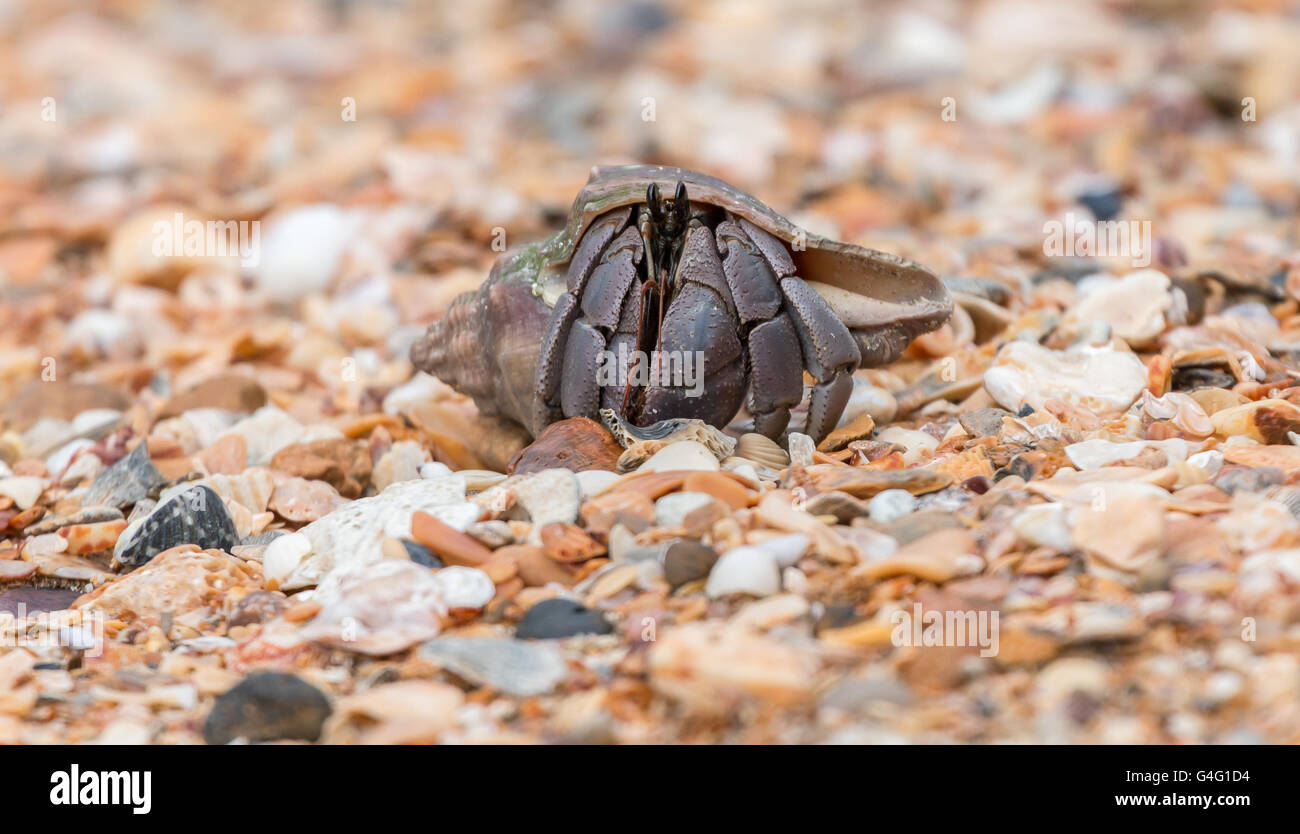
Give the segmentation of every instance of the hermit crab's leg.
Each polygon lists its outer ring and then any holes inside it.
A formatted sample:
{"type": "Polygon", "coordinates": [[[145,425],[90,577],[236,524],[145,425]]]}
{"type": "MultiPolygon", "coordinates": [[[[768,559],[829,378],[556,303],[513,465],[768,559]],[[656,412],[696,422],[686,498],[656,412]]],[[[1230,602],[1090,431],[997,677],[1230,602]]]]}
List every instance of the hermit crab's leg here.
{"type": "Polygon", "coordinates": [[[780,289],[800,343],[805,367],[816,381],[809,398],[808,417],[805,432],[818,442],[836,425],[852,391],[852,373],[860,365],[861,356],[857,343],[852,334],[821,297],[795,274],[793,261],[782,243],[768,233],[742,218],[739,225],[780,279],[780,289]]]}
{"type": "MultiPolygon", "coordinates": [[[[647,189],[647,205],[638,212],[637,226],[643,241],[646,279],[636,296],[635,305],[630,300],[623,314],[627,317],[629,308],[635,307],[635,334],[633,367],[629,368],[621,405],[617,410],[620,414],[627,415],[631,404],[633,389],[632,377],[641,361],[640,348],[644,340],[645,314],[647,307],[647,294],[658,290],[657,259],[655,253],[655,212],[659,211],[657,185],[652,182],[647,189]]],[[[617,348],[611,344],[611,349],[617,348]]]]}
{"type": "Polygon", "coordinates": [[[631,211],[630,207],[610,212],[598,218],[582,236],[570,261],[566,278],[566,291],[559,296],[540,345],[533,402],[533,430],[535,434],[547,425],[563,418],[560,394],[560,383],[563,372],[565,349],[573,326],[579,314],[579,300],[592,273],[596,269],[602,252],[617,233],[627,225],[631,211]]]}
{"type": "Polygon", "coordinates": [[[583,416],[596,419],[601,403],[601,383],[599,373],[608,338],[613,335],[619,324],[625,298],[636,279],[643,252],[643,246],[638,230],[628,227],[605,250],[587,282],[581,301],[582,318],[574,323],[566,343],[560,394],[562,411],[566,417],[583,416]]]}
{"type": "Polygon", "coordinates": [[[755,419],[755,431],[775,439],[784,431],[789,420],[790,408],[798,404],[803,394],[802,378],[803,366],[801,356],[790,347],[799,341],[794,326],[781,310],[783,297],[773,268],[737,223],[731,217],[718,225],[715,231],[719,251],[724,257],[724,273],[747,344],[751,379],[749,409],[755,419]]]}
{"type": "Polygon", "coordinates": [[[641,359],[640,344],[642,338],[644,291],[639,291],[634,288],[627,295],[617,329],[607,348],[618,362],[616,380],[624,380],[621,393],[617,386],[606,386],[601,389],[602,408],[608,408],[623,416],[629,415],[633,399],[635,376],[641,359]]]}
{"type": "Polygon", "coordinates": [[[779,437],[788,425],[791,408],[797,405],[802,397],[802,367],[800,355],[790,347],[797,342],[797,331],[784,313],[760,324],[751,329],[747,338],[751,376],[750,410],[754,417],[754,431],[774,439],[779,437]]]}
{"type": "Polygon", "coordinates": [[[739,408],[747,383],[742,345],[736,329],[734,309],[712,232],[700,222],[693,220],[687,230],[672,284],[676,289],[664,319],[659,342],[659,362],[651,366],[657,372],[650,382],[641,419],[642,425],[671,417],[696,417],[716,426],[725,426],[739,408]]]}
{"type": "Polygon", "coordinates": [[[852,390],[852,374],[860,362],[860,354],[856,343],[845,326],[820,296],[798,277],[786,277],[780,283],[789,305],[808,371],[818,381],[810,393],[806,433],[818,442],[834,428],[847,403],[852,390]]]}

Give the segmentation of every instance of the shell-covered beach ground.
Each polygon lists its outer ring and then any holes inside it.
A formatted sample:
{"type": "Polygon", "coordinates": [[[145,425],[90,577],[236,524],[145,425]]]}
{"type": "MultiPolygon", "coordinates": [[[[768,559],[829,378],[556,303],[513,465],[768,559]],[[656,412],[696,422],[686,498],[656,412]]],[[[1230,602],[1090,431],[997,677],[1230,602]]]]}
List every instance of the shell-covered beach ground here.
{"type": "Polygon", "coordinates": [[[1300,740],[1300,8],[1288,2],[682,2],[80,2],[0,0],[0,743],[986,742],[1294,743],[1300,740]],[[509,248],[559,230],[592,164],[669,164],[722,177],[812,232],[917,260],[941,277],[956,303],[953,318],[886,367],[859,370],[840,428],[818,446],[796,430],[777,444],[747,432],[744,412],[714,448],[686,438],[628,451],[597,421],[557,423],[513,462],[521,438],[483,419],[469,399],[410,365],[409,346],[509,248]]]}

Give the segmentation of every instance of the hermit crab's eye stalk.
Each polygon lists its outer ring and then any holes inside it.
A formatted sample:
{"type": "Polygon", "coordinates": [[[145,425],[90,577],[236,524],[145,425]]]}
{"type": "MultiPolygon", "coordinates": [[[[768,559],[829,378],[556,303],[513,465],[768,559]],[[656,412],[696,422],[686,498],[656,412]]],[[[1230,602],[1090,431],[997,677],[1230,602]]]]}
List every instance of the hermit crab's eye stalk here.
{"type": "Polygon", "coordinates": [[[686,186],[683,182],[679,181],[676,187],[673,210],[674,210],[675,226],[675,230],[679,233],[686,227],[689,211],[689,203],[686,186]]]}
{"type": "Polygon", "coordinates": [[[665,219],[663,211],[659,189],[656,183],[652,182],[647,186],[646,198],[646,202],[652,218],[656,227],[661,227],[664,223],[665,219]]]}

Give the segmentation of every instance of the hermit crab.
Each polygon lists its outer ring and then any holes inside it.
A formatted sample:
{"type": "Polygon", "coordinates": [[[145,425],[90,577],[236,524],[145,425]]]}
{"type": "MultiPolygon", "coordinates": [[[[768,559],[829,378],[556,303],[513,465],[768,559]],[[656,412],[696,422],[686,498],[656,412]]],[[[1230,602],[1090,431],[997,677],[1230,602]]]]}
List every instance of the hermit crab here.
{"type": "Polygon", "coordinates": [[[854,369],[890,362],[918,335],[943,325],[953,303],[936,275],[907,259],[807,233],[751,196],[710,175],[664,166],[597,167],[575,200],[565,229],[548,239],[519,247],[500,256],[480,289],[461,295],[411,348],[413,363],[474,398],[482,414],[511,418],[534,436],[549,424],[570,416],[597,418],[601,409],[611,409],[635,426],[675,418],[694,418],[722,428],[746,405],[757,432],[776,439],[788,426],[791,408],[802,402],[805,370],[812,380],[804,432],[818,440],[834,428],[850,396],[854,369]]]}

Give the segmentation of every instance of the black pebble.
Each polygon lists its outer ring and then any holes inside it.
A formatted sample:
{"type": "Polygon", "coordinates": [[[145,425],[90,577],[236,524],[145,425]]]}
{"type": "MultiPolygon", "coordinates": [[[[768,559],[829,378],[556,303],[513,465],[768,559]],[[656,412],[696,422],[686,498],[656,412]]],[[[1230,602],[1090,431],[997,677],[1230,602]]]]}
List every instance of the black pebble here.
{"type": "Polygon", "coordinates": [[[1034,409],[1030,405],[1026,404],[1017,412],[1017,417],[1022,418],[1026,417],[1034,413],[1034,409]]]}
{"type": "Polygon", "coordinates": [[[720,556],[715,550],[699,542],[687,539],[673,541],[666,550],[663,559],[664,575],[669,584],[675,588],[683,584],[706,577],[720,556]]]}
{"type": "Polygon", "coordinates": [[[414,541],[402,539],[402,543],[411,561],[429,568],[440,568],[445,565],[432,550],[414,541]]]}
{"type": "Polygon", "coordinates": [[[1118,215],[1122,208],[1123,200],[1123,193],[1117,188],[1088,192],[1079,195],[1078,202],[1087,208],[1098,221],[1109,221],[1118,215]]]}
{"type": "Polygon", "coordinates": [[[268,741],[286,739],[314,741],[319,738],[322,726],[333,710],[324,694],[297,676],[278,672],[256,672],[218,698],[204,725],[204,739],[209,744],[225,744],[237,738],[253,741],[268,741]]]}
{"type": "Polygon", "coordinates": [[[570,599],[554,598],[537,603],[527,611],[516,629],[516,637],[520,639],[556,639],[582,634],[605,634],[613,631],[613,626],[600,612],[589,609],[570,599]]]}

